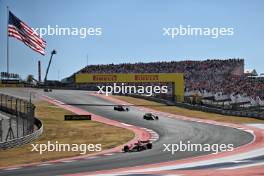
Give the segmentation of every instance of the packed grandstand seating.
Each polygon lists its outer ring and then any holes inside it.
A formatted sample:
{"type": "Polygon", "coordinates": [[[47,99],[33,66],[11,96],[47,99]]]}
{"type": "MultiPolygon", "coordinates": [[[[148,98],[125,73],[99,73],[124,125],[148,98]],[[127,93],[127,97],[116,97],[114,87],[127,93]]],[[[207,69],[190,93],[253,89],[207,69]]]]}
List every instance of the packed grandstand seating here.
{"type": "Polygon", "coordinates": [[[264,100],[264,82],[257,81],[253,81],[246,75],[244,75],[244,59],[229,59],[225,60],[213,59],[214,60],[196,61],[192,61],[188,60],[184,61],[159,62],[143,63],[133,63],[135,64],[127,63],[119,64],[97,65],[91,65],[87,66],[79,71],[78,73],[173,73],[180,72],[184,73],[185,77],[185,86],[186,92],[198,91],[202,92],[206,91],[215,94],[221,92],[222,95],[234,96],[235,95],[240,95],[243,97],[248,97],[255,101],[260,99],[264,100]]]}

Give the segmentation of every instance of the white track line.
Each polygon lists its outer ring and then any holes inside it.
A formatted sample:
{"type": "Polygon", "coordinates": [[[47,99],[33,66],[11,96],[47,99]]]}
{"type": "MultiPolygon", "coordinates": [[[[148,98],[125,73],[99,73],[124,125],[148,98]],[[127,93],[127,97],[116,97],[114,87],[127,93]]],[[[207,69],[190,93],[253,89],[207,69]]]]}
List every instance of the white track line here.
{"type": "Polygon", "coordinates": [[[134,126],[129,124],[124,123],[121,123],[122,125],[127,126],[134,126]]]}
{"type": "Polygon", "coordinates": [[[232,162],[236,163],[242,163],[250,161],[248,160],[237,160],[232,162]]]}
{"type": "Polygon", "coordinates": [[[45,163],[37,165],[39,167],[44,166],[53,165],[48,163],[45,163]]]}
{"type": "Polygon", "coordinates": [[[104,156],[110,156],[115,154],[113,153],[106,153],[108,154],[104,154],[104,156]]]}
{"type": "Polygon", "coordinates": [[[8,171],[20,169],[23,167],[12,167],[14,168],[10,168],[4,169],[4,170],[8,171]]]}
{"type": "Polygon", "coordinates": [[[238,166],[230,167],[219,169],[220,170],[228,170],[237,169],[250,167],[259,166],[263,165],[264,167],[264,162],[260,162],[262,163],[256,163],[244,165],[238,166]]]}
{"type": "MultiPolygon", "coordinates": [[[[249,151],[244,153],[240,153],[229,156],[225,156],[223,157],[210,159],[203,161],[198,161],[190,163],[176,164],[151,168],[138,169],[134,170],[130,170],[122,172],[123,174],[130,173],[137,173],[148,172],[161,171],[165,171],[179,169],[184,169],[192,167],[205,166],[214,164],[218,164],[228,162],[232,162],[240,160],[247,159],[251,157],[261,156],[264,151],[264,148],[259,148],[261,149],[257,149],[249,151]]],[[[249,167],[254,166],[264,165],[264,162],[260,163],[250,164],[249,165],[243,166],[236,166],[241,168],[245,167],[249,167]]]]}
{"type": "Polygon", "coordinates": [[[60,162],[67,163],[74,162],[76,160],[68,160],[64,161],[62,161],[60,162]]]}

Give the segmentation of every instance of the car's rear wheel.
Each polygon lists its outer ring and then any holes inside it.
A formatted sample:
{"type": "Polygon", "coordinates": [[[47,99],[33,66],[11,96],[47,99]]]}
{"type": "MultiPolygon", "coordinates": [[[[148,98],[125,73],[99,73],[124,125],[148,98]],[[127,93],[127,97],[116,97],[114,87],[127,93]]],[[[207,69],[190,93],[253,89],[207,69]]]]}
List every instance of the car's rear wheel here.
{"type": "Polygon", "coordinates": [[[152,149],[152,143],[149,143],[146,145],[147,149],[152,149]]]}
{"type": "Polygon", "coordinates": [[[124,150],[123,148],[124,152],[129,152],[129,147],[128,146],[124,146],[124,150]]]}

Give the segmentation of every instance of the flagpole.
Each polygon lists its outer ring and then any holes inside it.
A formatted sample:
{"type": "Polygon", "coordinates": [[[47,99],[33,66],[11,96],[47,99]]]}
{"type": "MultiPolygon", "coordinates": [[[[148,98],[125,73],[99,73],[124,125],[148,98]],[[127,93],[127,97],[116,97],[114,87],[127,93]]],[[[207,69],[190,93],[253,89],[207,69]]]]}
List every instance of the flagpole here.
{"type": "Polygon", "coordinates": [[[9,73],[9,36],[8,31],[9,17],[9,8],[7,5],[7,73],[9,73]]]}

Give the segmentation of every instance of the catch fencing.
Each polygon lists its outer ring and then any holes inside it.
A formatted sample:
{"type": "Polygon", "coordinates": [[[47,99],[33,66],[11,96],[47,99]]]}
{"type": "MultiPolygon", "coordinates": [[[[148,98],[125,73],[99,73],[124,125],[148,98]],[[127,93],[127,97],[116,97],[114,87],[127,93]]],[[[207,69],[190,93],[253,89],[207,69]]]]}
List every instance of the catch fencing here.
{"type": "Polygon", "coordinates": [[[35,112],[35,106],[29,101],[11,96],[3,94],[0,94],[0,142],[3,142],[10,141],[16,138],[20,138],[24,136],[26,136],[33,133],[36,127],[34,126],[35,120],[34,116],[35,112]]]}

